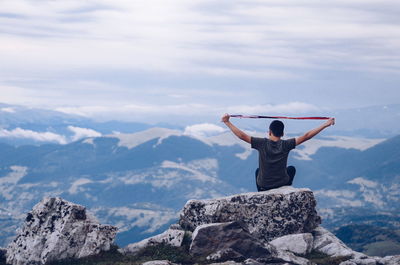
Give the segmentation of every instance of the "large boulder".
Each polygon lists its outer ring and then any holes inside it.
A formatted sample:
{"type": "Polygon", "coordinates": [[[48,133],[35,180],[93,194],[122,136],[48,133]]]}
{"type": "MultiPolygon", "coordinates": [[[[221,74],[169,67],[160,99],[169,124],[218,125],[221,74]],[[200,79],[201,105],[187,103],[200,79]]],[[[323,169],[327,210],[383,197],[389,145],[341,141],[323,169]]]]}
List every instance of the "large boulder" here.
{"type": "Polygon", "coordinates": [[[117,231],[116,227],[108,225],[101,225],[94,217],[87,213],[85,207],[64,200],[60,198],[46,198],[33,207],[32,211],[28,213],[22,228],[17,236],[7,249],[7,263],[14,265],[35,264],[44,264],[47,262],[68,258],[80,258],[99,253],[101,251],[108,251],[113,242],[117,231]]]}
{"type": "Polygon", "coordinates": [[[192,236],[192,241],[190,247],[190,253],[195,256],[210,256],[209,259],[216,260],[221,260],[225,261],[230,258],[235,257],[234,260],[245,260],[245,257],[250,258],[266,258],[271,257],[271,251],[265,248],[263,244],[249,234],[240,222],[229,222],[227,223],[218,223],[201,225],[197,227],[192,236]]]}
{"type": "Polygon", "coordinates": [[[308,233],[312,231],[322,222],[316,211],[316,201],[311,190],[307,189],[298,189],[288,186],[262,192],[240,194],[221,198],[206,200],[191,200],[186,203],[180,215],[179,225],[188,230],[193,231],[200,225],[214,223],[220,223],[236,221],[240,221],[244,223],[251,235],[266,242],[273,240],[275,238],[290,234],[303,233],[308,233]]]}
{"type": "Polygon", "coordinates": [[[205,256],[209,261],[222,262],[227,261],[232,262],[232,260],[238,262],[252,259],[255,262],[249,262],[244,264],[285,264],[287,263],[299,265],[307,265],[311,264],[308,260],[297,256],[290,252],[276,249],[274,246],[260,241],[252,236],[243,225],[241,222],[229,222],[227,223],[220,223],[206,224],[198,226],[193,233],[192,238],[192,242],[190,246],[190,253],[195,256],[205,256]]]}

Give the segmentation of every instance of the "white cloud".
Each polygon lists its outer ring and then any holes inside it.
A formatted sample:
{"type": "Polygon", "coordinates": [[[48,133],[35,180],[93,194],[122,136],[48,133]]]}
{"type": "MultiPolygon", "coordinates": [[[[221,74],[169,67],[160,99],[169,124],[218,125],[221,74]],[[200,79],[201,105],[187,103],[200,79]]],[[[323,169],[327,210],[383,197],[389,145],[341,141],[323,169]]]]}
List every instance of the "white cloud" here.
{"type": "Polygon", "coordinates": [[[207,123],[203,123],[201,124],[197,124],[189,126],[186,127],[184,131],[184,135],[188,135],[196,137],[204,137],[211,136],[217,134],[223,133],[226,129],[214,124],[207,123]]]}
{"type": "Polygon", "coordinates": [[[0,111],[10,113],[15,113],[15,110],[13,108],[9,107],[3,107],[5,108],[1,108],[0,111]]]}
{"type": "Polygon", "coordinates": [[[82,187],[80,187],[93,182],[93,181],[89,179],[85,178],[81,178],[76,180],[71,184],[71,186],[68,190],[69,193],[72,194],[76,194],[78,192],[84,192],[86,189],[82,187]]]}
{"type": "Polygon", "coordinates": [[[398,45],[398,22],[389,16],[391,9],[395,10],[400,8],[390,0],[365,2],[354,1],[329,3],[312,1],[247,1],[221,2],[217,8],[212,1],[151,0],[147,1],[72,1],[68,0],[35,2],[24,0],[17,1],[5,0],[0,3],[1,12],[12,16],[0,16],[1,28],[8,35],[1,35],[0,53],[3,59],[15,66],[25,62],[29,66],[63,68],[68,69],[72,66],[89,67],[108,67],[110,62],[122,68],[171,72],[201,72],[210,74],[235,76],[242,75],[277,78],[298,76],[295,69],[278,69],[277,65],[292,68],[320,68],[323,61],[325,67],[329,67],[327,63],[338,62],[353,66],[361,61],[369,63],[364,67],[374,67],[389,68],[381,56],[391,55],[395,56],[398,45]],[[364,49],[342,49],[337,43],[353,41],[364,49]],[[370,45],[368,40],[374,40],[376,45],[370,45]],[[377,56],[364,56],[370,54],[377,56]],[[384,7],[379,9],[373,7],[384,7]]]}
{"type": "MultiPolygon", "coordinates": [[[[320,148],[325,147],[336,147],[348,149],[355,149],[363,151],[376,145],[384,141],[386,139],[376,139],[360,138],[344,136],[329,136],[331,137],[326,137],[322,139],[319,138],[303,143],[301,148],[296,148],[294,151],[296,159],[303,160],[312,160],[311,156],[315,154],[320,148]]],[[[355,183],[359,179],[354,179],[355,183]]]]}
{"type": "MultiPolygon", "coordinates": [[[[274,111],[279,104],[269,107],[265,102],[280,102],[284,99],[314,102],[337,102],[344,97],[363,94],[364,84],[355,84],[351,81],[362,82],[367,75],[382,81],[381,73],[396,77],[400,70],[400,57],[398,50],[400,43],[399,21],[397,17],[400,7],[395,1],[388,0],[374,1],[370,0],[328,1],[300,0],[245,1],[175,0],[150,0],[146,1],[108,0],[93,1],[63,0],[54,1],[4,0],[0,2],[0,57],[3,63],[0,67],[0,101],[18,103],[62,104],[64,112],[90,116],[108,111],[110,107],[102,107],[115,102],[124,106],[119,114],[130,108],[130,113],[160,113],[164,107],[166,113],[191,113],[208,112],[210,102],[235,105],[250,101],[247,95],[252,93],[254,106],[244,106],[232,110],[253,113],[274,111]],[[159,86],[166,76],[170,87],[179,87],[174,91],[157,94],[144,84],[159,86]],[[208,95],[199,97],[189,89],[204,90],[210,83],[214,87],[207,89],[208,95]],[[298,87],[294,84],[272,84],[268,82],[292,82],[303,81],[298,87]],[[222,95],[209,95],[212,89],[222,91],[222,95]],[[244,101],[230,101],[234,94],[244,101]],[[265,97],[256,91],[266,90],[265,97]],[[70,107],[71,102],[83,107],[70,107]],[[213,82],[215,78],[224,82],[213,82]]],[[[397,88],[389,88],[378,96],[386,101],[393,100],[398,93],[397,88]]],[[[311,106],[291,106],[289,110],[307,108],[311,106]]],[[[398,80],[388,78],[388,83],[394,83],[398,80]]],[[[368,101],[357,98],[363,104],[368,101]]]]}
{"type": "Polygon", "coordinates": [[[280,104],[274,105],[270,104],[262,105],[246,105],[232,106],[227,108],[227,111],[231,114],[257,114],[261,113],[265,114],[272,113],[284,113],[291,114],[296,113],[296,114],[300,113],[304,113],[318,110],[319,108],[311,104],[300,102],[290,102],[286,104],[280,104]]]}
{"type": "Polygon", "coordinates": [[[102,136],[102,134],[92,129],[78,127],[72,126],[68,126],[68,129],[75,134],[72,137],[72,141],[74,141],[78,140],[82,138],[91,137],[98,137],[102,136]]]}
{"type": "MultiPolygon", "coordinates": [[[[89,117],[103,117],[108,118],[117,116],[119,119],[126,120],[140,119],[144,114],[145,117],[154,116],[164,117],[169,115],[186,116],[219,116],[226,112],[233,114],[257,114],[261,115],[278,114],[294,114],[305,113],[319,110],[318,106],[302,102],[290,102],[285,104],[243,105],[232,105],[230,106],[199,104],[132,104],[120,106],[88,106],[66,107],[58,108],[55,110],[69,114],[74,114],[89,117]]],[[[207,125],[202,125],[203,129],[208,126],[207,130],[214,130],[217,128],[207,125]]],[[[200,127],[194,127],[194,129],[198,129],[200,127]]]]}
{"type": "Polygon", "coordinates": [[[376,188],[378,185],[378,183],[373,181],[368,180],[361,177],[360,177],[353,179],[347,182],[349,183],[352,184],[358,184],[360,187],[361,189],[364,186],[368,188],[376,188]]]}
{"type": "Polygon", "coordinates": [[[118,146],[128,147],[126,148],[130,149],[134,148],[139,145],[154,139],[158,139],[158,143],[156,144],[159,144],[165,139],[171,136],[177,135],[176,136],[182,135],[180,131],[163,128],[151,128],[146,130],[138,132],[131,134],[124,134],[120,133],[112,135],[109,137],[118,138],[119,140],[118,146]]]}
{"type": "Polygon", "coordinates": [[[22,129],[18,127],[12,130],[2,129],[0,129],[0,137],[15,138],[19,138],[32,139],[36,141],[43,142],[56,142],[60,144],[66,144],[67,142],[64,136],[50,132],[37,132],[35,131],[22,129]]]}

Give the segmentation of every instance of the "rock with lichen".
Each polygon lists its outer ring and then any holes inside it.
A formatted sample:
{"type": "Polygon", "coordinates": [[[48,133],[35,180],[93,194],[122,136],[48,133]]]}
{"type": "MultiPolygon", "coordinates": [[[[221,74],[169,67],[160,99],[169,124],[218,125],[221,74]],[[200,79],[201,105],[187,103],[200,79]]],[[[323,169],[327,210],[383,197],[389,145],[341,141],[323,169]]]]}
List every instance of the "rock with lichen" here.
{"type": "Polygon", "coordinates": [[[28,213],[24,223],[17,236],[8,246],[6,256],[7,263],[14,265],[37,264],[44,264],[52,261],[69,258],[80,258],[96,254],[100,252],[109,250],[114,240],[117,231],[116,227],[109,225],[102,225],[92,216],[87,212],[85,207],[67,201],[60,198],[45,198],[33,207],[32,211],[28,213]]]}

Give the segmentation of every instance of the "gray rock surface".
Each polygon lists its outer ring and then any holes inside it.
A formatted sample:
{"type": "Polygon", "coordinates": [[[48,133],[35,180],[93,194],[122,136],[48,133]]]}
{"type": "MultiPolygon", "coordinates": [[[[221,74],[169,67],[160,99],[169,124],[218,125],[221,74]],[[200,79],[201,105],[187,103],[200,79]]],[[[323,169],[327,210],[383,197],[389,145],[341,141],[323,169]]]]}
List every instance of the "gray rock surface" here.
{"type": "Polygon", "coordinates": [[[388,265],[399,265],[400,263],[400,255],[395,255],[397,256],[387,256],[383,258],[380,258],[379,261],[381,264],[388,265]]]}
{"type": "Polygon", "coordinates": [[[192,243],[190,247],[190,253],[195,256],[207,256],[208,261],[223,262],[227,262],[231,261],[238,262],[243,262],[250,259],[260,264],[268,264],[272,263],[277,264],[283,264],[287,263],[299,265],[308,265],[312,264],[305,258],[299,257],[288,251],[278,250],[272,245],[262,242],[251,235],[243,226],[240,222],[230,222],[226,223],[219,223],[199,225],[193,233],[192,243]]]}
{"type": "Polygon", "coordinates": [[[313,245],[313,249],[321,252],[325,254],[333,257],[344,256],[348,256],[352,258],[360,259],[368,257],[364,254],[359,252],[354,251],[350,248],[346,246],[343,242],[330,232],[322,227],[318,227],[313,231],[314,241],[313,245]]]}
{"type": "Polygon", "coordinates": [[[301,257],[299,257],[293,254],[292,252],[280,250],[277,250],[276,258],[280,259],[289,264],[302,265],[313,265],[309,260],[301,257]]]}
{"type": "Polygon", "coordinates": [[[305,255],[311,252],[311,251],[313,247],[313,235],[310,233],[302,233],[300,234],[296,234],[283,236],[275,239],[269,242],[270,244],[274,246],[278,249],[292,252],[293,253],[299,255],[305,255]]]}
{"type": "Polygon", "coordinates": [[[348,260],[344,262],[340,263],[340,265],[376,265],[378,264],[376,260],[372,258],[366,258],[362,259],[354,259],[348,260]]]}
{"type": "Polygon", "coordinates": [[[181,213],[179,223],[183,228],[193,231],[197,226],[205,224],[238,221],[244,222],[249,232],[255,237],[263,240],[267,242],[275,238],[290,234],[310,232],[320,224],[321,219],[317,214],[315,207],[316,203],[313,193],[308,189],[298,189],[288,186],[262,192],[240,194],[216,199],[206,200],[191,200],[186,203],[181,213]]]}
{"type": "Polygon", "coordinates": [[[146,247],[161,244],[167,244],[176,247],[180,247],[182,244],[184,238],[185,232],[186,231],[174,229],[169,229],[164,232],[158,235],[148,238],[136,243],[130,244],[124,248],[119,250],[122,254],[134,254],[146,247]]]}
{"type": "Polygon", "coordinates": [[[340,263],[340,265],[399,265],[400,263],[400,255],[395,255],[397,256],[388,256],[381,258],[383,257],[370,257],[366,256],[358,258],[354,258],[344,262],[340,263]]]}
{"type": "Polygon", "coordinates": [[[246,259],[243,257],[250,258],[268,258],[272,257],[270,250],[264,247],[264,245],[251,235],[249,233],[239,222],[230,222],[226,223],[221,223],[207,224],[199,226],[196,229],[193,233],[192,240],[190,247],[190,253],[195,256],[206,256],[211,255],[215,257],[218,255],[218,250],[223,258],[213,260],[226,261],[227,257],[223,254],[228,251],[232,254],[233,252],[240,261],[246,259]]]}
{"type": "Polygon", "coordinates": [[[35,264],[44,264],[47,262],[68,258],[80,258],[99,253],[101,251],[108,251],[114,240],[117,228],[109,225],[102,225],[92,216],[87,213],[85,207],[64,200],[60,198],[45,198],[35,206],[28,214],[22,228],[14,240],[7,248],[7,263],[14,265],[35,264]]]}
{"type": "Polygon", "coordinates": [[[209,261],[216,261],[216,262],[220,261],[239,260],[244,260],[245,258],[243,255],[234,250],[230,248],[226,248],[219,250],[207,256],[206,259],[209,261]]]}
{"type": "Polygon", "coordinates": [[[153,261],[149,261],[142,264],[143,265],[173,265],[176,263],[173,263],[167,260],[157,260],[153,261]]]}

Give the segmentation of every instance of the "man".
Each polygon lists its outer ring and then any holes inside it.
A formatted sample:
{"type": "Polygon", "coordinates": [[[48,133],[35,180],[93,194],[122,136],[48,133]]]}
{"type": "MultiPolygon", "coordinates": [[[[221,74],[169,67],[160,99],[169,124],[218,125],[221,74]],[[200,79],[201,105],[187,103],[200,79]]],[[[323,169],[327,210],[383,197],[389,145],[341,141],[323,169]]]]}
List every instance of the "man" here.
{"type": "Polygon", "coordinates": [[[262,138],[252,137],[243,132],[230,122],[230,114],[224,114],[221,120],[238,138],[250,144],[252,148],[257,149],[259,153],[259,167],[256,171],[256,183],[258,191],[263,191],[280,187],[292,184],[296,171],[293,166],[287,167],[287,161],[289,152],[297,146],[312,138],[326,128],[335,124],[335,120],[333,117],[320,126],[297,138],[293,138],[286,140],[281,139],[284,134],[284,125],[281,121],[277,120],[272,121],[269,128],[268,138],[262,138]]]}

